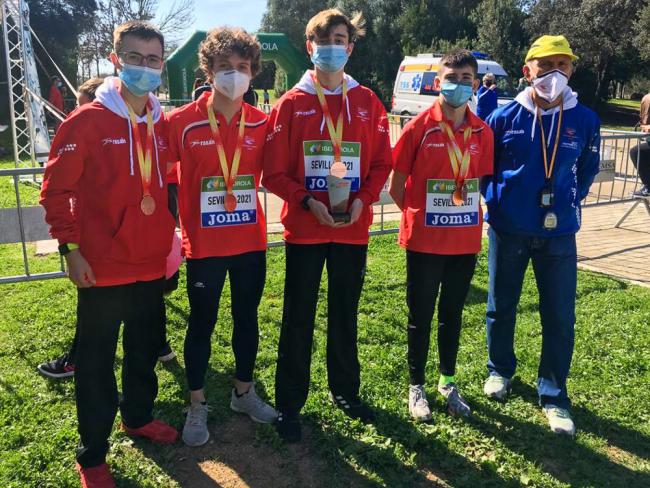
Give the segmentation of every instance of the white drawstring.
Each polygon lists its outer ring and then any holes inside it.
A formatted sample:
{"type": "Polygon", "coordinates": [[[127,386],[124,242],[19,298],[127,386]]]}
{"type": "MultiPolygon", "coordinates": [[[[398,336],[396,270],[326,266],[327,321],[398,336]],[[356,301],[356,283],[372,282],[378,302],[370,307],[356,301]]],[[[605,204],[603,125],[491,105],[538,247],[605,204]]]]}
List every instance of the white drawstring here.
{"type": "Polygon", "coordinates": [[[159,164],[158,150],[157,141],[156,135],[154,130],[153,134],[154,146],[156,158],[156,164],[158,175],[160,188],[163,188],[163,183],[160,169],[159,164]]]}
{"type": "MultiPolygon", "coordinates": [[[[351,115],[350,106],[348,97],[346,97],[346,106],[348,118],[348,122],[350,123],[352,122],[351,115]]],[[[320,126],[320,130],[321,134],[323,133],[326,121],[325,116],[323,113],[322,121],[320,126]]]]}
{"type": "Polygon", "coordinates": [[[130,118],[127,117],[128,126],[129,142],[130,165],[130,175],[134,177],[134,165],[133,152],[132,127],[130,118]]]}

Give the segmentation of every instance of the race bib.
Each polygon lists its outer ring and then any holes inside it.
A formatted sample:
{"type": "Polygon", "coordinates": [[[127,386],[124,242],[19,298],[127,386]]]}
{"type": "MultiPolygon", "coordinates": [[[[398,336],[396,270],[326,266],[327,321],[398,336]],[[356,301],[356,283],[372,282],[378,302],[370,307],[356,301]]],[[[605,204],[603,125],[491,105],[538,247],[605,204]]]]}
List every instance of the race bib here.
{"type": "Polygon", "coordinates": [[[455,181],[446,179],[427,179],[426,194],[425,226],[432,227],[458,227],[477,226],[479,223],[479,207],[480,199],[478,179],[466,179],[467,191],[467,199],[465,204],[457,206],[452,203],[452,194],[455,189],[455,181]]]}
{"type": "Polygon", "coordinates": [[[200,203],[201,213],[201,227],[205,228],[253,224],[257,223],[257,198],[254,175],[239,175],[232,190],[237,202],[236,210],[228,213],[225,209],[224,202],[226,194],[226,186],[223,176],[206,177],[202,178],[200,203]]]}
{"type": "MultiPolygon", "coordinates": [[[[334,154],[332,142],[328,140],[303,141],[305,172],[305,188],[309,191],[327,191],[327,183],[326,178],[330,173],[330,168],[334,160],[334,154]]],[[[360,154],[361,144],[357,142],[342,142],[342,163],[346,166],[347,172],[345,179],[351,181],[351,191],[355,192],[359,191],[360,185],[360,154]]]]}

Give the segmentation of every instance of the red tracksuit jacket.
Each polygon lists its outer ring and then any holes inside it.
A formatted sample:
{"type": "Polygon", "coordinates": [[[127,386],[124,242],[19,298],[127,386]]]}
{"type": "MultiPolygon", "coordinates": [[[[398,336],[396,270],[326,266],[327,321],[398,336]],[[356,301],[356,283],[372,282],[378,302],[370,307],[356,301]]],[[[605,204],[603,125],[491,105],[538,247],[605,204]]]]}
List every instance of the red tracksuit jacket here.
{"type": "Polygon", "coordinates": [[[358,221],[352,226],[337,228],[320,225],[311,212],[301,206],[302,199],[309,194],[330,207],[325,179],[331,162],[331,140],[309,70],[297,85],[285,94],[271,112],[264,155],[263,186],[285,200],[281,216],[285,228],[284,237],[288,243],[310,244],[331,242],[353,244],[368,244],[368,228],[372,222],[372,209],[370,205],[377,200],[391,170],[392,160],[387,117],[384,107],[374,93],[347,75],[348,93],[346,106],[342,107],[341,88],[334,92],[325,91],[328,106],[335,124],[341,110],[344,110],[343,149],[343,161],[348,167],[347,177],[352,178],[352,189],[349,204],[357,197],[364,202],[364,210],[358,221]]]}
{"type": "MultiPolygon", "coordinates": [[[[54,139],[46,168],[40,203],[45,207],[47,223],[51,225],[51,235],[61,243],[76,243],[95,274],[97,286],[109,286],[156,279],[164,276],[166,258],[171,248],[174,221],[168,209],[166,179],[167,148],[166,123],[155,98],[151,97],[155,123],[155,147],[152,156],[152,174],[150,192],[156,203],[156,209],[152,216],[145,216],[139,208],[143,192],[136,150],[126,113],[126,106],[117,91],[118,81],[111,76],[97,91],[96,101],[78,108],[61,125],[54,139]]],[[[139,123],[139,134],[144,148],[146,148],[146,120],[139,123]]]]}

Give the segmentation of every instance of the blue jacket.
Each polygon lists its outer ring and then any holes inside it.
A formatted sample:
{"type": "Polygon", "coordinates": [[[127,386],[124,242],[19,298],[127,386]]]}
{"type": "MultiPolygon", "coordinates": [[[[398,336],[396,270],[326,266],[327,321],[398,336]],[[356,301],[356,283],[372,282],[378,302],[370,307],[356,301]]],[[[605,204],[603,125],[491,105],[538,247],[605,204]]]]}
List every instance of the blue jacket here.
{"type": "MultiPolygon", "coordinates": [[[[573,234],[579,230],[581,223],[580,201],[585,198],[594,179],[599,170],[600,144],[600,123],[596,114],[578,102],[575,94],[567,87],[564,92],[564,110],[558,150],[553,173],[554,205],[552,209],[558,217],[558,227],[550,232],[542,227],[544,216],[549,209],[540,208],[540,195],[545,183],[545,175],[541,144],[541,134],[530,93],[531,88],[527,88],[510,103],[497,109],[488,118],[487,122],[493,130],[495,139],[494,174],[483,179],[481,189],[488,209],[486,220],[497,231],[514,234],[544,237],[573,234]]],[[[559,116],[559,106],[541,113],[547,141],[549,165],[551,160],[559,116]]]]}
{"type": "Polygon", "coordinates": [[[482,84],[477,93],[477,113],[478,117],[484,120],[498,107],[498,96],[497,89],[488,89],[482,84]]]}

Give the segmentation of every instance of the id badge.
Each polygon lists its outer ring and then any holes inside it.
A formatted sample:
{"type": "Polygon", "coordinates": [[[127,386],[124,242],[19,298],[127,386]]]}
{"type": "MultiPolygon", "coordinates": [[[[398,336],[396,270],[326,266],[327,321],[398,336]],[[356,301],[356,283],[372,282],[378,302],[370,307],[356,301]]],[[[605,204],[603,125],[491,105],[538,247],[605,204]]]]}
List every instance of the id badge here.
{"type": "Polygon", "coordinates": [[[542,190],[540,194],[540,202],[539,204],[541,208],[549,208],[553,206],[554,200],[554,194],[551,183],[547,183],[542,190]]]}

